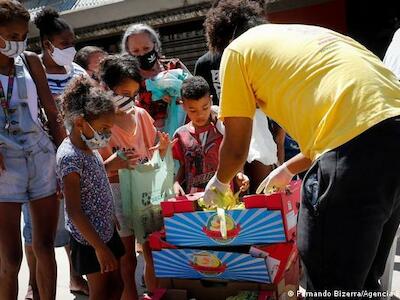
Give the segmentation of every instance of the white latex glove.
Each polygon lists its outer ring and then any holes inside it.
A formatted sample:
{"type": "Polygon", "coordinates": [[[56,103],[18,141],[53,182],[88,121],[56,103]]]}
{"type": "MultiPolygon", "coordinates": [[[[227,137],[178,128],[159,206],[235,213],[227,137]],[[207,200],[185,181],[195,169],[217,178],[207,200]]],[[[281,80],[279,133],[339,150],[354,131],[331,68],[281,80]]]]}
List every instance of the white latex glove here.
{"type": "Polygon", "coordinates": [[[291,181],[295,174],[292,174],[287,167],[286,163],[285,163],[273,170],[262,182],[257,189],[256,192],[258,194],[262,193],[267,194],[273,187],[278,189],[279,190],[280,190],[286,187],[291,181]]]}
{"type": "Polygon", "coordinates": [[[226,193],[230,188],[230,184],[225,184],[221,182],[217,179],[217,178],[215,174],[210,180],[207,185],[205,189],[204,195],[203,197],[205,204],[209,205],[214,204],[214,200],[216,199],[217,195],[213,189],[214,188],[215,188],[222,193],[226,193]]]}

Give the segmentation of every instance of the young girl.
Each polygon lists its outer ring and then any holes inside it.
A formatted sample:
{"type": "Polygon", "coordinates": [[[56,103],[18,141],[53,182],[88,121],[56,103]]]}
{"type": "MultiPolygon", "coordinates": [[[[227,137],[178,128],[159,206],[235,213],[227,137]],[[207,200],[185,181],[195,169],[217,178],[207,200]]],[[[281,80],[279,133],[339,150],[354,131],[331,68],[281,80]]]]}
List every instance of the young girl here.
{"type": "MultiPolygon", "coordinates": [[[[139,65],[137,59],[129,55],[115,55],[105,58],[101,66],[100,75],[103,82],[114,94],[113,98],[117,107],[115,123],[111,130],[112,136],[109,145],[99,151],[106,161],[106,166],[113,191],[118,220],[120,225],[119,232],[125,247],[126,254],[121,258],[121,272],[124,283],[124,290],[122,299],[138,299],[135,281],[136,258],[135,243],[135,236],[133,230],[129,225],[127,219],[122,212],[122,202],[118,174],[117,170],[126,167],[131,168],[138,163],[143,163],[151,159],[158,130],[154,126],[154,121],[144,109],[134,106],[134,97],[138,91],[141,80],[139,65]],[[116,156],[117,151],[122,151],[132,161],[125,161],[120,158],[109,160],[116,156]]],[[[142,237],[137,237],[139,242],[143,244],[143,250],[146,263],[145,280],[148,291],[154,291],[156,284],[150,250],[142,237]]],[[[159,133],[159,149],[163,157],[170,142],[167,134],[159,133]]]]}
{"type": "Polygon", "coordinates": [[[65,136],[65,131],[61,122],[57,122],[58,112],[50,92],[42,65],[38,56],[32,53],[23,52],[25,48],[30,16],[28,11],[17,1],[9,0],[0,0],[0,166],[0,299],[16,299],[18,291],[18,274],[22,257],[21,233],[20,229],[21,207],[22,203],[28,203],[32,217],[33,229],[33,250],[37,258],[38,263],[36,268],[39,293],[41,299],[54,299],[56,291],[56,267],[53,244],[57,224],[59,203],[56,198],[55,157],[54,145],[41,127],[38,120],[38,97],[48,117],[50,133],[56,145],[59,145],[65,136]]]}
{"type": "Polygon", "coordinates": [[[94,86],[94,81],[87,76],[82,75],[72,80],[62,96],[62,101],[65,118],[70,134],[63,142],[57,152],[57,174],[62,183],[66,206],[67,216],[67,228],[71,235],[71,255],[73,267],[78,274],[87,276],[89,284],[90,299],[120,299],[122,291],[122,283],[119,270],[119,259],[124,253],[124,249],[115,227],[113,196],[102,159],[97,150],[107,144],[111,136],[111,129],[114,123],[115,108],[111,98],[99,87],[94,86]]]}

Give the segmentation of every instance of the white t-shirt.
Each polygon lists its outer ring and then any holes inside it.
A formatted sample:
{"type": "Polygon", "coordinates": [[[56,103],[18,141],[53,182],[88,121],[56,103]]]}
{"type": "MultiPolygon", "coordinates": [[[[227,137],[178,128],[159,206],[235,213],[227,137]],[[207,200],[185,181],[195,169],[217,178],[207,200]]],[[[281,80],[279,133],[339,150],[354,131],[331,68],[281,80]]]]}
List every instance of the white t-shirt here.
{"type": "MultiPolygon", "coordinates": [[[[25,80],[27,92],[27,99],[20,99],[18,91],[18,81],[16,77],[14,77],[13,91],[10,103],[10,108],[15,107],[18,103],[23,102],[27,103],[33,120],[38,124],[38,96],[36,87],[34,82],[30,74],[25,65],[23,67],[25,76],[25,80]]],[[[0,74],[0,80],[3,87],[5,96],[7,97],[8,85],[8,76],[0,74]]]]}
{"type": "Polygon", "coordinates": [[[391,70],[396,76],[400,81],[400,27],[395,33],[391,42],[388,48],[383,61],[387,68],[391,70]]]}

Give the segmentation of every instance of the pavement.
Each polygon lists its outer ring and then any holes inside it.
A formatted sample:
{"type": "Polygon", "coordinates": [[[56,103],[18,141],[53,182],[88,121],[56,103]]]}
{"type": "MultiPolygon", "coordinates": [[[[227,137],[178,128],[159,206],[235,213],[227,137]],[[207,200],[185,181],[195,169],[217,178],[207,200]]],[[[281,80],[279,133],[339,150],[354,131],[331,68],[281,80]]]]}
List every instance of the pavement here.
{"type": "MultiPolygon", "coordinates": [[[[64,248],[56,248],[56,257],[58,269],[57,290],[57,300],[85,300],[89,298],[85,296],[71,294],[69,290],[69,271],[68,260],[64,248]]],[[[400,238],[397,244],[397,249],[394,266],[393,274],[392,287],[392,291],[396,291],[398,297],[392,297],[392,300],[400,300],[400,238]]],[[[29,273],[27,265],[25,258],[24,258],[19,276],[19,293],[18,300],[23,300],[27,290],[28,283],[29,277],[29,273]]],[[[136,274],[136,280],[139,291],[143,292],[144,290],[140,285],[143,267],[144,265],[142,255],[138,255],[138,266],[136,274]]]]}

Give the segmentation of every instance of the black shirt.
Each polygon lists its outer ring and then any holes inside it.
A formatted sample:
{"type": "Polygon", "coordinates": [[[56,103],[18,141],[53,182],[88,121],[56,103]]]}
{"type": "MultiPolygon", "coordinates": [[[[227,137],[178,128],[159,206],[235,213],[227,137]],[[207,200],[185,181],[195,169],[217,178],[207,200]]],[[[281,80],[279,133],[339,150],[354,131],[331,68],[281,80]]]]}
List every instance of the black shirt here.
{"type": "Polygon", "coordinates": [[[219,70],[222,54],[212,53],[209,51],[198,59],[195,65],[194,75],[198,76],[202,76],[208,83],[210,87],[210,91],[213,96],[213,105],[219,105],[219,99],[221,87],[219,79],[219,70]]]}

